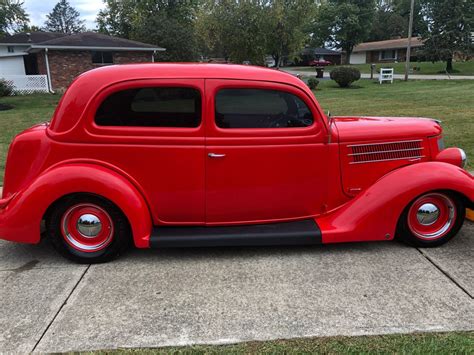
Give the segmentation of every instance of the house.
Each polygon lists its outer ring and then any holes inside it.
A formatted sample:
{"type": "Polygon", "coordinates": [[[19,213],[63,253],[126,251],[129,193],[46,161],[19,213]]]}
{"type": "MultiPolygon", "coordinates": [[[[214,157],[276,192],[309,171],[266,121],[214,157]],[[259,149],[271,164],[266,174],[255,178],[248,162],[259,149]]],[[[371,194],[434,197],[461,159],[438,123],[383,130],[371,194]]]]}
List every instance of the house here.
{"type": "MultiPolygon", "coordinates": [[[[350,56],[350,64],[381,63],[406,62],[406,54],[408,43],[408,38],[397,38],[388,40],[362,43],[354,47],[353,51],[350,56]]],[[[417,51],[423,46],[423,42],[421,38],[417,37],[412,37],[411,44],[412,49],[411,56],[416,56],[417,51]]]]}
{"type": "Polygon", "coordinates": [[[33,32],[29,33],[20,33],[0,39],[0,77],[19,82],[29,78],[43,77],[49,91],[67,87],[76,76],[91,69],[105,65],[144,62],[153,62],[157,52],[164,51],[163,48],[139,42],[92,32],[88,32],[70,35],[47,32],[33,32]]]}
{"type": "Polygon", "coordinates": [[[302,50],[300,55],[301,59],[297,64],[300,65],[308,65],[313,60],[317,59],[330,61],[334,65],[340,65],[341,63],[342,52],[325,48],[319,47],[313,48],[307,47],[302,50]]]}

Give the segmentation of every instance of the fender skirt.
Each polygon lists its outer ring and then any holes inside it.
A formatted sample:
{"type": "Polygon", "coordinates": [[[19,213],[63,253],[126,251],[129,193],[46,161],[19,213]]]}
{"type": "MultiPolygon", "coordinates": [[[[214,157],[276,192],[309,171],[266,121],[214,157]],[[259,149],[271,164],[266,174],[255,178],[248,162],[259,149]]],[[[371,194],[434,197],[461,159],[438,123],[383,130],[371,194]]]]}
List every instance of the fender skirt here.
{"type": "Polygon", "coordinates": [[[393,171],[381,178],[374,184],[362,192],[353,199],[336,210],[331,211],[327,214],[315,219],[321,230],[323,243],[332,243],[366,241],[383,240],[390,240],[394,238],[398,221],[400,216],[407,205],[418,196],[430,191],[441,190],[449,190],[457,192],[463,195],[472,202],[474,198],[474,178],[466,171],[456,166],[440,162],[427,162],[407,166],[393,171]]]}
{"type": "Polygon", "coordinates": [[[111,201],[119,207],[129,220],[133,235],[135,247],[144,248],[149,247],[149,239],[152,228],[150,212],[144,198],[137,188],[127,179],[118,173],[100,165],[73,163],[53,167],[44,172],[30,185],[25,189],[14,195],[12,199],[0,211],[0,238],[12,241],[27,243],[38,243],[40,239],[40,225],[44,215],[50,205],[63,196],[74,193],[89,193],[99,195],[111,201]]]}

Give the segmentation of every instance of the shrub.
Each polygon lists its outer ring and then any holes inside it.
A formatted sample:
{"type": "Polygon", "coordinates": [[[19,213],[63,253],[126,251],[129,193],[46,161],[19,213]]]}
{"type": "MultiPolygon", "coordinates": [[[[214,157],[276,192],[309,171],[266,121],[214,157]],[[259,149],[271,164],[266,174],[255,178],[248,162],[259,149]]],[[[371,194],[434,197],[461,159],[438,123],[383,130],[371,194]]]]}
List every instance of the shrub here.
{"type": "Polygon", "coordinates": [[[8,83],[8,82],[2,79],[0,79],[0,97],[7,96],[11,95],[13,92],[12,88],[8,83]]]}
{"type": "Polygon", "coordinates": [[[315,90],[317,87],[319,83],[319,80],[313,77],[310,77],[307,84],[308,86],[311,90],[315,90]]]}
{"type": "Polygon", "coordinates": [[[333,69],[330,74],[330,78],[335,81],[339,86],[343,88],[348,87],[354,82],[360,79],[361,75],[359,70],[357,68],[351,67],[338,67],[334,69],[333,69]]]}

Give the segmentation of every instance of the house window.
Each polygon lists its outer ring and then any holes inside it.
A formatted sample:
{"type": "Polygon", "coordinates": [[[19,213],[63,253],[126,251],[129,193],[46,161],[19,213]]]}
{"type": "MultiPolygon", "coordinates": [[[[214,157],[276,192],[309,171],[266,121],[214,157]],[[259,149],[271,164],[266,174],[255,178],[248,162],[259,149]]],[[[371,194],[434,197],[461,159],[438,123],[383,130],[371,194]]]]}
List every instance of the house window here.
{"type": "Polygon", "coordinates": [[[13,46],[9,46],[7,47],[8,53],[14,53],[14,47],[13,46]]]}
{"type": "Polygon", "coordinates": [[[130,89],[117,92],[112,94],[104,100],[98,109],[95,116],[95,123],[100,126],[154,127],[182,127],[189,128],[198,127],[201,122],[201,95],[199,91],[193,88],[183,87],[147,87],[143,88],[130,89]]]}
{"type": "Polygon", "coordinates": [[[380,60],[396,60],[397,58],[397,50],[385,50],[380,52],[380,60]]]}
{"type": "Polygon", "coordinates": [[[217,92],[215,103],[215,118],[217,126],[221,128],[276,128],[307,127],[313,125],[313,117],[311,112],[307,105],[298,97],[292,94],[282,91],[262,89],[224,89],[217,92]]]}
{"type": "Polygon", "coordinates": [[[95,64],[105,65],[109,64],[113,64],[113,53],[111,52],[97,51],[93,51],[92,54],[92,63],[95,64]]]}

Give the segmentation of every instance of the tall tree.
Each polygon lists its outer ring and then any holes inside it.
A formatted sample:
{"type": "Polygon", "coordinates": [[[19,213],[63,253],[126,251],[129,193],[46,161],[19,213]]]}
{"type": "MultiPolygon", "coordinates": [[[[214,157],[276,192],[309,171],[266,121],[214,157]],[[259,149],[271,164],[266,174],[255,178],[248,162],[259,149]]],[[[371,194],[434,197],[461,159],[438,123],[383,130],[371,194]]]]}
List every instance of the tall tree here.
{"type": "MultiPolygon", "coordinates": [[[[412,36],[419,36],[427,30],[427,26],[423,12],[423,1],[427,0],[415,0],[414,5],[414,16],[413,21],[412,36]]],[[[393,0],[392,8],[395,13],[399,15],[404,19],[406,23],[405,30],[401,35],[402,36],[407,37],[408,33],[408,24],[410,12],[411,4],[411,0],[393,0]]]]}
{"type": "Polygon", "coordinates": [[[333,46],[341,48],[346,52],[346,58],[350,58],[353,48],[358,44],[368,39],[372,25],[372,23],[376,9],[376,4],[375,0],[329,0],[319,7],[317,17],[316,15],[314,33],[322,33],[326,38],[316,36],[315,39],[333,46]],[[330,26],[325,29],[324,26],[330,26]]]}
{"type": "Polygon", "coordinates": [[[136,1],[130,0],[104,0],[105,8],[99,11],[96,21],[98,25],[98,31],[105,34],[130,39],[135,15],[135,9],[136,1]]]}
{"type": "Polygon", "coordinates": [[[423,36],[425,40],[423,48],[423,54],[428,60],[437,61],[441,60],[446,62],[446,72],[453,72],[453,58],[456,53],[472,56],[474,48],[472,38],[472,34],[474,30],[474,2],[470,0],[425,0],[424,7],[424,15],[427,19],[428,27],[423,36]]]}
{"type": "Polygon", "coordinates": [[[60,0],[54,7],[51,13],[46,15],[47,19],[45,23],[45,29],[48,31],[70,34],[75,33],[82,32],[86,29],[84,25],[85,21],[80,19],[80,14],[75,8],[71,6],[67,0],[60,0]]]}
{"type": "Polygon", "coordinates": [[[208,53],[215,55],[220,55],[237,63],[245,61],[249,61],[255,64],[263,64],[265,55],[267,52],[266,43],[267,31],[267,13],[265,7],[266,1],[256,0],[243,1],[233,0],[208,0],[202,6],[199,13],[197,27],[199,32],[199,36],[206,45],[208,53]]]}
{"type": "Polygon", "coordinates": [[[195,16],[198,0],[149,0],[145,1],[127,0],[104,0],[105,8],[99,12],[97,20],[99,32],[153,44],[166,48],[166,52],[160,53],[159,59],[163,61],[188,61],[196,59],[196,45],[195,16]]]}
{"type": "Polygon", "coordinates": [[[136,6],[137,11],[135,16],[131,35],[132,39],[154,44],[161,46],[166,48],[166,52],[160,53],[160,59],[167,61],[191,61],[196,59],[196,40],[194,19],[198,0],[148,0],[150,1],[139,2],[136,6]]]}
{"type": "Polygon", "coordinates": [[[369,36],[367,41],[377,41],[386,40],[397,36],[404,37],[407,35],[408,19],[404,17],[395,11],[392,7],[386,6],[379,6],[376,11],[369,36]]]}
{"type": "Polygon", "coordinates": [[[266,47],[268,54],[271,54],[277,66],[281,64],[282,57],[293,54],[300,50],[308,39],[308,24],[310,20],[314,15],[316,9],[314,0],[301,0],[297,1],[279,0],[272,0],[264,8],[267,13],[265,17],[267,21],[266,40],[266,47]]]}
{"type": "Polygon", "coordinates": [[[28,25],[29,21],[29,18],[24,8],[23,7],[24,3],[19,0],[0,0],[0,37],[16,31],[20,29],[24,26],[28,25]]]}
{"type": "MultiPolygon", "coordinates": [[[[408,37],[408,28],[411,0],[377,0],[377,10],[374,19],[370,35],[368,40],[373,41],[386,40],[397,36],[404,37],[408,37]]],[[[412,32],[412,36],[418,36],[426,30],[426,23],[422,11],[422,2],[418,0],[414,4],[414,15],[412,32]]]]}

